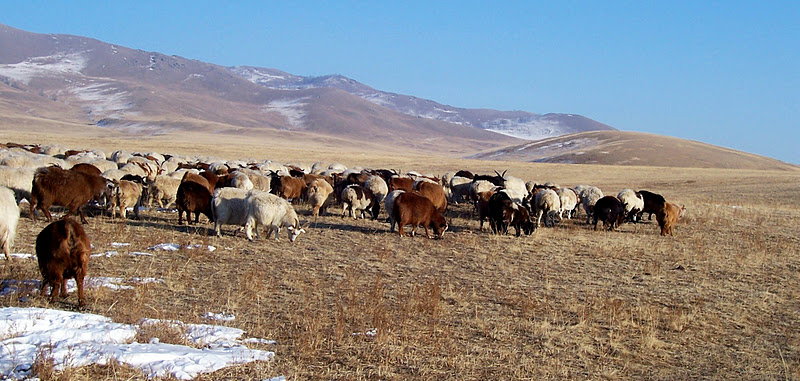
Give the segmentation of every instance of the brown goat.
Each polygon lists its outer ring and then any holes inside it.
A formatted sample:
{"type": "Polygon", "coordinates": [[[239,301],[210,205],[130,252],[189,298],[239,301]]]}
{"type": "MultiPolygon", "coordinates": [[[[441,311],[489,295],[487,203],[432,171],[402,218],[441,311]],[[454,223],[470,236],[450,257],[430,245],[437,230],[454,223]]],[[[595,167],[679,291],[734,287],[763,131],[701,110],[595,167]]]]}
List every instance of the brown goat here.
{"type": "Polygon", "coordinates": [[[403,190],[410,193],[413,189],[414,180],[410,178],[398,177],[392,177],[388,183],[388,187],[390,192],[394,190],[403,190]]]}
{"type": "Polygon", "coordinates": [[[418,187],[417,191],[423,196],[427,198],[432,202],[434,206],[440,213],[444,213],[447,207],[447,198],[441,185],[423,181],[418,183],[418,187]]]}
{"type": "Polygon", "coordinates": [[[656,212],[657,221],[661,229],[661,236],[668,234],[673,237],[673,231],[674,225],[684,216],[686,209],[684,205],[680,207],[670,202],[665,202],[663,208],[656,212]]]}
{"type": "Polygon", "coordinates": [[[94,165],[87,163],[79,163],[70,168],[71,171],[86,173],[86,174],[100,176],[102,172],[99,168],[94,165]]]}
{"type": "Polygon", "coordinates": [[[208,180],[204,177],[199,175],[192,172],[186,172],[182,178],[181,183],[185,182],[190,181],[197,183],[205,187],[211,193],[213,193],[215,187],[210,184],[208,180]]]}
{"type": "Polygon", "coordinates": [[[305,195],[306,183],[300,178],[289,176],[280,176],[279,186],[276,191],[276,195],[288,200],[291,199],[293,203],[300,200],[304,193],[305,195]]]}
{"type": "Polygon", "coordinates": [[[49,211],[50,207],[54,205],[67,207],[69,211],[67,215],[78,212],[82,223],[86,224],[83,206],[90,200],[94,199],[103,193],[109,182],[102,177],[63,169],[55,166],[38,168],[33,178],[30,206],[31,219],[36,220],[35,209],[40,209],[46,217],[48,222],[52,221],[52,217],[49,211]]]}
{"type": "Polygon", "coordinates": [[[412,233],[412,238],[418,225],[422,225],[428,238],[431,238],[429,231],[430,226],[438,238],[442,238],[448,226],[444,217],[433,205],[430,200],[418,194],[411,192],[406,192],[397,196],[394,202],[392,213],[392,217],[398,224],[398,232],[401,237],[405,236],[404,227],[409,224],[413,224],[412,233]]]}
{"type": "Polygon", "coordinates": [[[87,273],[88,263],[91,245],[89,239],[81,225],[72,219],[66,217],[46,226],[37,236],[35,248],[38,260],[39,269],[43,279],[40,292],[43,297],[46,293],[47,287],[51,285],[50,301],[54,303],[57,293],[62,298],[67,297],[66,286],[66,280],[73,277],[76,281],[78,290],[78,306],[82,308],[85,304],[84,291],[84,279],[87,273]]]}
{"type": "Polygon", "coordinates": [[[214,221],[211,206],[212,195],[207,188],[200,184],[193,181],[187,181],[180,184],[178,188],[176,199],[176,203],[179,215],[178,224],[183,224],[182,218],[185,211],[187,224],[192,224],[191,216],[191,212],[195,213],[194,223],[198,223],[201,212],[206,215],[210,221],[214,221]]]}

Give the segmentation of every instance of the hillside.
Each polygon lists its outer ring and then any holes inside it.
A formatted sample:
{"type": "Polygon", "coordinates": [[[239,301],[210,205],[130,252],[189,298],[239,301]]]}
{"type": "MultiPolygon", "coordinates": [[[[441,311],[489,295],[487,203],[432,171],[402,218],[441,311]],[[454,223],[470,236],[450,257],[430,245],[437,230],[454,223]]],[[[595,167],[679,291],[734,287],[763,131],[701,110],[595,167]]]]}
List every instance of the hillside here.
{"type": "Polygon", "coordinates": [[[485,152],[470,156],[474,159],[520,161],[547,163],[582,164],[591,164],[709,168],[766,169],[796,170],[800,169],[796,166],[770,158],[694,141],[659,135],[635,132],[615,131],[593,131],[566,135],[485,152]]]}

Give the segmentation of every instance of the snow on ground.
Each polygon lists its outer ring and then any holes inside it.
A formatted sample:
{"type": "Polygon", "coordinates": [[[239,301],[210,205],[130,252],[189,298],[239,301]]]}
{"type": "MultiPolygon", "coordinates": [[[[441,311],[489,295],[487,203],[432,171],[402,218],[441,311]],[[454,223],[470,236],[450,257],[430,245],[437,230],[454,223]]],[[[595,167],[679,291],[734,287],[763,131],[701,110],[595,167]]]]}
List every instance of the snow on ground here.
{"type": "Polygon", "coordinates": [[[90,115],[95,119],[108,118],[121,118],[132,113],[127,111],[134,106],[129,99],[130,93],[118,89],[116,84],[108,82],[100,82],[71,88],[69,91],[81,100],[86,102],[84,108],[88,110],[90,115]]]}
{"type": "Polygon", "coordinates": [[[140,369],[149,377],[162,377],[170,375],[179,379],[189,379],[233,365],[257,361],[266,361],[274,357],[274,352],[250,349],[243,345],[248,339],[240,339],[244,331],[236,328],[199,324],[187,324],[177,321],[145,319],[136,325],[114,323],[109,318],[98,315],[38,308],[1,308],[0,313],[0,369],[0,374],[12,379],[28,378],[33,364],[40,355],[51,358],[56,370],[95,364],[105,365],[112,360],[140,369]],[[181,330],[186,339],[203,348],[160,343],[158,338],[151,338],[148,343],[138,343],[133,340],[141,328],[153,324],[164,324],[181,330]]]}
{"type": "Polygon", "coordinates": [[[0,65],[0,75],[8,77],[14,80],[27,84],[34,78],[39,77],[55,77],[64,74],[81,74],[80,72],[86,66],[87,60],[82,51],[70,54],[59,54],[48,56],[30,58],[20,63],[0,65]]]}
{"type": "Polygon", "coordinates": [[[303,125],[302,119],[307,114],[303,108],[308,104],[304,102],[309,97],[303,97],[296,99],[284,99],[272,101],[263,107],[262,110],[267,113],[274,112],[278,113],[286,118],[289,124],[294,127],[302,127],[303,125]]]}

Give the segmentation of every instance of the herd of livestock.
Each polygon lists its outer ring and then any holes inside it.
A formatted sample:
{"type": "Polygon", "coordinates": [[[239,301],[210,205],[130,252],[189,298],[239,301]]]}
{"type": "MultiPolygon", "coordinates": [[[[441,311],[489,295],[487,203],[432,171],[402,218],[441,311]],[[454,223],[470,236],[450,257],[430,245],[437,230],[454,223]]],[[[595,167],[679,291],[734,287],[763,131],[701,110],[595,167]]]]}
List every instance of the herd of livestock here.
{"type": "MultiPolygon", "coordinates": [[[[449,204],[469,202],[474,206],[482,230],[487,219],[493,233],[507,234],[510,227],[514,227],[516,236],[528,235],[541,225],[553,226],[583,210],[587,224],[593,224],[596,231],[599,222],[612,231],[624,221],[638,222],[647,213],[656,216],[662,235],[672,234],[674,225],[686,209],[665,201],[661,195],[643,190],[624,189],[615,196],[605,196],[598,187],[583,185],[567,188],[548,183],[539,184],[496,172],[490,175],[474,174],[464,169],[437,177],[411,172],[403,174],[387,169],[348,168],[342,165],[317,163],[310,167],[266,161],[244,160],[224,161],[205,158],[117,151],[108,156],[101,150],[70,150],[57,146],[38,146],[9,143],[0,146],[0,244],[7,258],[14,237],[22,199],[28,200],[31,218],[35,220],[37,209],[51,222],[50,206],[67,208],[67,215],[76,214],[86,223],[84,210],[88,204],[105,207],[111,215],[127,218],[127,209],[132,208],[137,218],[142,205],[174,206],[178,212],[178,223],[198,223],[201,213],[214,223],[214,231],[220,236],[223,224],[244,227],[247,238],[253,240],[253,230],[259,236],[259,224],[266,230],[268,239],[285,227],[292,242],[304,231],[293,204],[308,202],[314,221],[332,205],[341,205],[342,216],[377,218],[383,205],[393,231],[404,237],[407,225],[412,225],[411,236],[422,226],[427,237],[441,238],[448,227],[445,213],[449,204]]],[[[81,225],[67,217],[49,225],[37,238],[36,251],[44,281],[42,293],[48,284],[53,287],[51,298],[60,290],[65,295],[64,278],[79,278],[79,301],[83,304],[82,283],[86,270],[89,246],[81,225]]]]}

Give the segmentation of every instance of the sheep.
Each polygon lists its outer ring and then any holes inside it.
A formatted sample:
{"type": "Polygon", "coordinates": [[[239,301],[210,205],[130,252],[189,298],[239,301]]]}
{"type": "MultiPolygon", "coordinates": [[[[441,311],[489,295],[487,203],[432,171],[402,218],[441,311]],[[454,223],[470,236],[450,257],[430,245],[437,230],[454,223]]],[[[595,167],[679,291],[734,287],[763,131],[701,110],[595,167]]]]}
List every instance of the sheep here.
{"type": "Polygon", "coordinates": [[[321,208],[324,212],[324,209],[329,202],[330,196],[333,192],[333,187],[323,178],[318,178],[311,182],[307,189],[307,196],[312,208],[312,215],[315,219],[319,216],[321,208]]]}
{"type": "Polygon", "coordinates": [[[661,229],[660,235],[663,236],[669,235],[674,237],[673,230],[674,226],[685,214],[686,210],[685,206],[678,206],[675,204],[669,202],[665,202],[663,208],[656,213],[657,221],[661,229]]]}
{"type": "Polygon", "coordinates": [[[148,205],[151,205],[154,200],[158,205],[161,208],[168,206],[176,201],[178,187],[181,185],[181,179],[168,176],[157,176],[153,181],[148,180],[149,196],[148,205]]]}
{"type": "Polygon", "coordinates": [[[563,219],[563,213],[566,212],[567,219],[571,219],[573,212],[577,205],[577,195],[572,189],[568,188],[558,188],[556,191],[559,197],[561,204],[559,211],[559,219],[563,219]]]}
{"type": "Polygon", "coordinates": [[[384,199],[388,193],[388,185],[381,176],[377,175],[372,175],[367,178],[363,185],[365,188],[370,190],[376,198],[376,202],[381,203],[384,199]]]}
{"type": "Polygon", "coordinates": [[[545,215],[545,226],[549,226],[551,227],[555,226],[556,220],[561,207],[560,199],[557,193],[551,189],[541,189],[535,195],[535,206],[537,218],[536,228],[540,226],[542,216],[545,215]]]}
{"type": "Polygon", "coordinates": [[[48,286],[52,287],[50,302],[54,302],[58,293],[63,298],[67,297],[66,286],[66,280],[73,277],[77,282],[79,307],[83,307],[85,303],[84,292],[84,279],[87,273],[89,256],[91,248],[89,239],[81,225],[70,218],[66,217],[46,226],[37,236],[35,246],[40,272],[43,278],[40,293],[44,297],[48,286]]]}
{"type": "Polygon", "coordinates": [[[384,198],[384,202],[385,208],[389,217],[388,217],[390,224],[390,232],[394,232],[395,228],[396,222],[393,217],[392,212],[395,199],[401,194],[406,192],[403,190],[393,190],[384,198]]]}
{"type": "Polygon", "coordinates": [[[126,219],[127,217],[127,207],[132,206],[134,207],[135,218],[139,220],[139,210],[147,192],[145,186],[141,183],[133,181],[121,180],[115,184],[111,198],[111,214],[113,219],[116,215],[116,208],[119,207],[119,214],[121,218],[126,219]]]}
{"type": "Polygon", "coordinates": [[[512,201],[521,204],[523,200],[529,193],[523,180],[512,176],[508,175],[504,177],[503,187],[506,189],[506,193],[508,194],[512,201]]]}
{"type": "Polygon", "coordinates": [[[225,187],[215,190],[212,200],[211,210],[214,223],[214,229],[217,236],[221,236],[221,225],[232,225],[245,226],[248,216],[246,200],[249,190],[229,187],[225,187]]]}
{"type": "Polygon", "coordinates": [[[0,166],[0,185],[10,189],[15,193],[15,198],[18,202],[24,199],[30,200],[31,196],[32,184],[35,170],[27,168],[13,168],[2,166],[0,166]]]}
{"type": "Polygon", "coordinates": [[[486,180],[477,180],[472,182],[471,189],[470,193],[472,200],[477,200],[479,193],[489,191],[495,189],[496,186],[492,183],[486,180]]]}
{"type": "Polygon", "coordinates": [[[10,249],[15,239],[17,226],[20,214],[20,210],[14,196],[14,192],[8,188],[0,186],[0,247],[3,250],[6,260],[10,260],[10,249]]]}
{"type": "Polygon", "coordinates": [[[281,227],[287,227],[290,242],[294,242],[299,235],[306,231],[300,225],[299,219],[294,209],[289,202],[273,194],[256,190],[250,190],[246,198],[247,206],[247,221],[245,225],[246,236],[248,240],[253,241],[253,229],[258,229],[258,225],[264,226],[267,232],[266,238],[269,239],[274,231],[275,234],[275,241],[279,240],[278,236],[280,232],[281,227]]]}
{"type": "Polygon", "coordinates": [[[604,196],[602,192],[598,187],[590,186],[583,191],[581,196],[583,208],[587,215],[587,219],[586,223],[589,224],[591,220],[594,207],[595,203],[604,196]]]}
{"type": "Polygon", "coordinates": [[[247,174],[238,171],[233,173],[231,183],[232,186],[236,188],[247,190],[253,189],[254,185],[247,174]]]}
{"type": "Polygon", "coordinates": [[[617,197],[621,202],[624,208],[626,217],[631,221],[636,222],[638,221],[638,214],[643,211],[644,207],[644,200],[642,196],[631,189],[623,189],[618,193],[617,197]]]}

